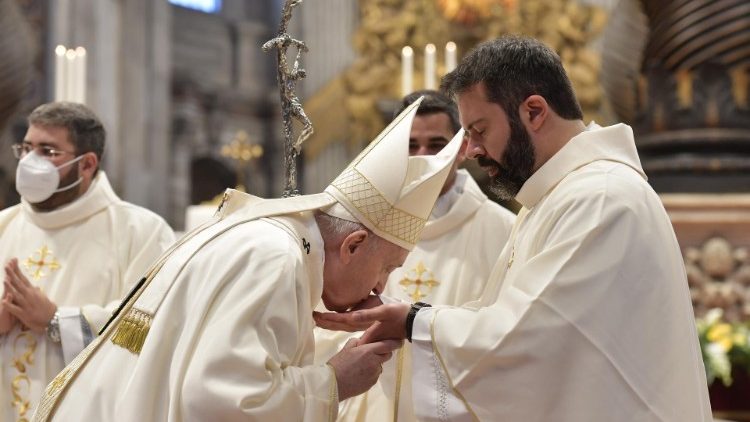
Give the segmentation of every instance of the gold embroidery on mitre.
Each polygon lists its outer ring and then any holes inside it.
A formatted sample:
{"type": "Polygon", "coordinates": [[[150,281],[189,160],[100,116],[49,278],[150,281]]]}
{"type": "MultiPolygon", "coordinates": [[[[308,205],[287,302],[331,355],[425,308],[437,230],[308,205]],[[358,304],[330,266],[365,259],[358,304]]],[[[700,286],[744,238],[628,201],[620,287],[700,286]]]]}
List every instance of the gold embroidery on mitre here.
{"type": "Polygon", "coordinates": [[[124,348],[135,354],[139,354],[145,341],[151,326],[152,316],[135,308],[131,308],[125,316],[120,321],[111,338],[112,343],[124,348]]]}
{"type": "Polygon", "coordinates": [[[419,301],[430,293],[434,287],[440,285],[440,282],[434,278],[434,274],[425,267],[423,263],[419,261],[416,267],[406,273],[404,278],[399,283],[403,288],[407,295],[411,297],[414,302],[419,301]],[[410,290],[413,285],[414,289],[410,290]],[[413,274],[413,278],[409,276],[413,274]]]}
{"type": "Polygon", "coordinates": [[[419,234],[425,225],[427,220],[410,214],[394,207],[377,189],[368,179],[354,168],[346,170],[330,184],[343,193],[355,208],[361,213],[377,228],[411,244],[416,244],[419,238],[419,234]]]}
{"type": "Polygon", "coordinates": [[[50,273],[57,270],[61,267],[58,261],[53,257],[53,252],[45,245],[35,252],[23,261],[23,265],[30,273],[30,277],[34,280],[39,280],[49,274],[44,271],[45,267],[49,269],[50,273]]]}

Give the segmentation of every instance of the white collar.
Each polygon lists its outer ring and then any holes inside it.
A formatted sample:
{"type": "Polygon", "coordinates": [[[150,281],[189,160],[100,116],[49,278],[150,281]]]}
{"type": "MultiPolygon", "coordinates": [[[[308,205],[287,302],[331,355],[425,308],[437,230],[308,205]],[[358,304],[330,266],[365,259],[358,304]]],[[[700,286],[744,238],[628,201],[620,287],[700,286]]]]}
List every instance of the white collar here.
{"type": "Polygon", "coordinates": [[[575,136],[533,174],[524,184],[518,193],[515,199],[525,207],[531,209],[566,176],[573,171],[585,165],[595,161],[604,160],[619,162],[631,167],[635,170],[645,179],[647,178],[641,166],[636,148],[632,130],[628,125],[618,124],[607,127],[601,127],[592,122],[585,131],[575,136]]]}

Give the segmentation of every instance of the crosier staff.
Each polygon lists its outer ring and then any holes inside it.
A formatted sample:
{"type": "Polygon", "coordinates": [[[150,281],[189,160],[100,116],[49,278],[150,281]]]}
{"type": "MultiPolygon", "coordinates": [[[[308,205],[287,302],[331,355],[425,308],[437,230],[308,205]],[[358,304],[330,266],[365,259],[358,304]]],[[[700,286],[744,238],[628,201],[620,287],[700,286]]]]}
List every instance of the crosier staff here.
{"type": "Polygon", "coordinates": [[[262,48],[265,53],[273,48],[277,48],[277,58],[278,68],[277,77],[280,93],[284,134],[285,187],[283,197],[299,195],[297,187],[297,158],[300,152],[302,143],[313,133],[313,126],[303,109],[299,99],[295,93],[295,83],[306,76],[305,70],[301,68],[299,62],[302,53],[309,51],[304,42],[293,38],[287,33],[288,25],[292,15],[292,9],[302,3],[303,0],[286,0],[282,12],[281,20],[277,36],[263,44],[262,48]],[[291,72],[288,67],[286,52],[291,45],[297,49],[297,53],[291,72]],[[303,128],[296,141],[292,142],[293,130],[292,118],[295,118],[303,124],[303,128]]]}

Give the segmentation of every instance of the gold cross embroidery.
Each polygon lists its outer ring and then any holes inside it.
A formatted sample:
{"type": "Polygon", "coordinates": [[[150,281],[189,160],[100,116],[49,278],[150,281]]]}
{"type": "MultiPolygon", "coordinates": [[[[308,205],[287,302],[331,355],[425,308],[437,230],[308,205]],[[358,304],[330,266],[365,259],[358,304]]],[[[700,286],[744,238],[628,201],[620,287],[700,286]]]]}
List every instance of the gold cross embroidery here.
{"type": "Polygon", "coordinates": [[[60,268],[59,262],[54,258],[53,253],[45,244],[38,251],[33,253],[30,257],[26,258],[23,263],[26,269],[31,272],[31,279],[38,280],[47,275],[44,271],[45,267],[49,269],[50,272],[54,271],[60,268]],[[36,254],[39,259],[34,259],[36,254]]]}
{"type": "Polygon", "coordinates": [[[399,283],[404,289],[404,290],[415,302],[420,300],[428,295],[434,287],[438,286],[440,282],[434,279],[433,273],[427,269],[421,261],[420,261],[415,268],[406,274],[406,275],[399,283]],[[408,277],[411,273],[415,274],[413,278],[408,277]],[[414,286],[414,290],[410,291],[410,286],[414,286]],[[423,292],[423,286],[425,286],[427,291],[423,292]],[[428,275],[428,277],[423,278],[423,275],[428,275]]]}

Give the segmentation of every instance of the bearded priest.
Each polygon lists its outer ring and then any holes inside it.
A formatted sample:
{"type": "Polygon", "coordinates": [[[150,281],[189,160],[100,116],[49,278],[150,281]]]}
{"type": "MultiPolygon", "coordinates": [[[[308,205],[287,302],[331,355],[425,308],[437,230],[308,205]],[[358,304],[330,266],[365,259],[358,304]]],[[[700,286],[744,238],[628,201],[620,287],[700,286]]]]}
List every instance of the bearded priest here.
{"type": "Polygon", "coordinates": [[[713,420],[683,261],[673,228],[658,195],[648,184],[638,156],[631,128],[621,123],[607,127],[583,123],[582,112],[558,55],[538,40],[509,36],[483,43],[462,59],[461,65],[443,78],[442,87],[457,98],[461,122],[468,136],[467,154],[487,170],[499,195],[515,198],[523,205],[507,243],[479,300],[459,307],[431,306],[425,303],[384,305],[347,314],[319,314],[318,324],[327,328],[361,329],[376,321],[359,340],[405,339],[412,342],[413,401],[416,417],[423,421],[507,421],[544,422],[608,421],[612,422],[653,421],[709,422],[713,420]]]}

